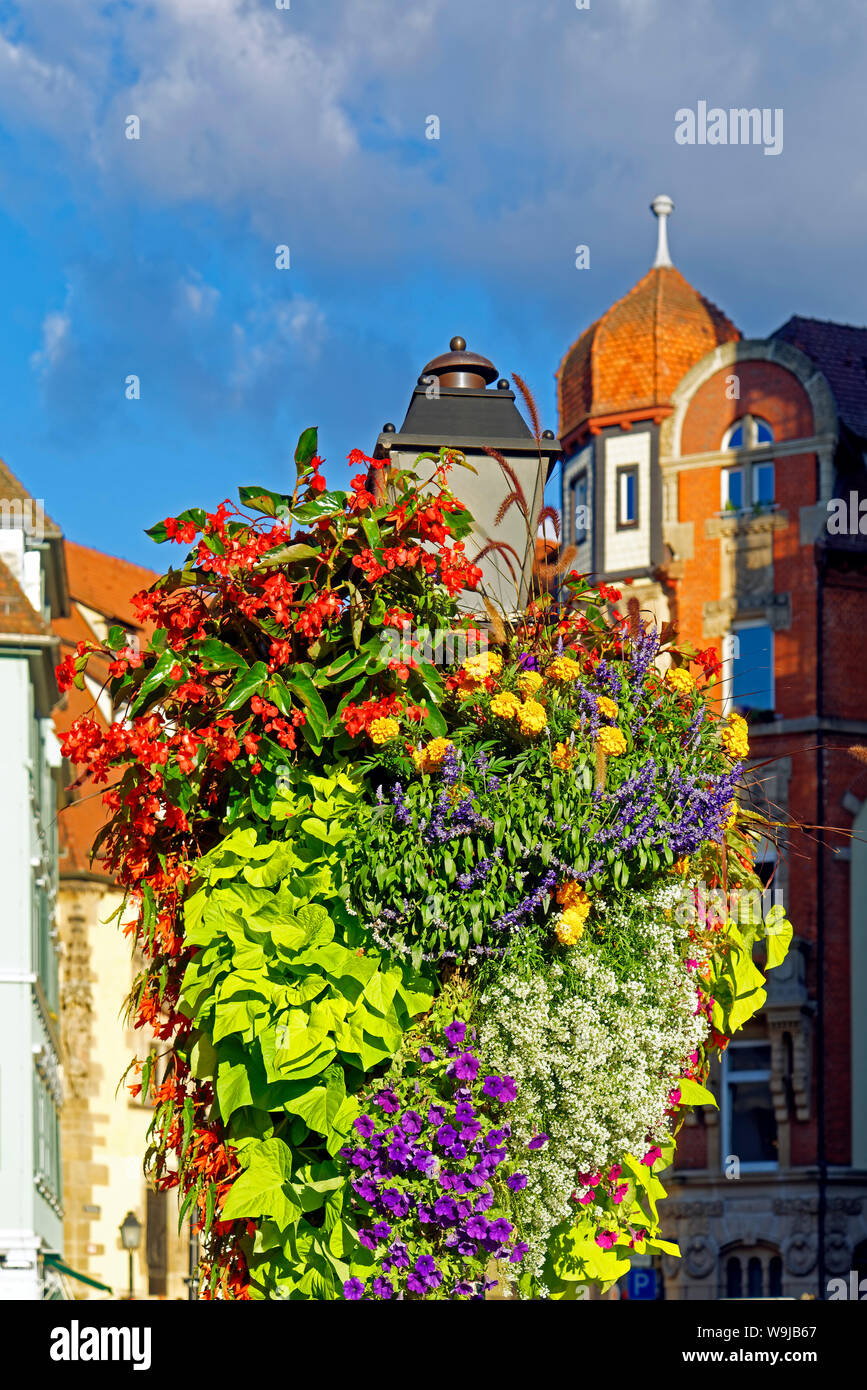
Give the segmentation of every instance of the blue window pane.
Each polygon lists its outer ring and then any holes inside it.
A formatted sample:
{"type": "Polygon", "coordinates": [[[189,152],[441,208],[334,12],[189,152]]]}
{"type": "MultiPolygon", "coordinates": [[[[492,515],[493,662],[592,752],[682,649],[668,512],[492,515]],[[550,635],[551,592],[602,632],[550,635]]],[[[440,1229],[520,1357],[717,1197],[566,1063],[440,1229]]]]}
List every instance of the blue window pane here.
{"type": "Polygon", "coordinates": [[[588,501],[588,482],[586,473],[581,475],[573,482],[573,511],[575,544],[581,544],[586,539],[588,527],[587,505],[588,501]]]}
{"type": "Polygon", "coordinates": [[[754,503],[769,504],[774,501],[774,463],[757,464],[754,469],[754,503]]]}
{"type": "Polygon", "coordinates": [[[764,421],[756,421],[757,429],[757,441],[759,444],[768,443],[773,441],[773,433],[770,427],[764,421]]]}
{"type": "Polygon", "coordinates": [[[770,628],[766,626],[739,629],[735,634],[736,642],[733,664],[732,703],[737,710],[744,712],[751,710],[772,711],[774,706],[773,689],[773,636],[770,628]]]}
{"type": "Polygon", "coordinates": [[[626,494],[625,505],[626,515],[624,519],[630,521],[634,521],[636,513],[635,502],[635,475],[630,473],[626,475],[626,494]]]}
{"type": "Polygon", "coordinates": [[[744,505],[743,473],[742,469],[730,469],[724,475],[725,483],[724,504],[736,509],[741,509],[744,505]]]}
{"type": "Polygon", "coordinates": [[[743,442],[743,426],[739,425],[731,434],[728,443],[728,448],[737,448],[742,446],[743,442]]]}

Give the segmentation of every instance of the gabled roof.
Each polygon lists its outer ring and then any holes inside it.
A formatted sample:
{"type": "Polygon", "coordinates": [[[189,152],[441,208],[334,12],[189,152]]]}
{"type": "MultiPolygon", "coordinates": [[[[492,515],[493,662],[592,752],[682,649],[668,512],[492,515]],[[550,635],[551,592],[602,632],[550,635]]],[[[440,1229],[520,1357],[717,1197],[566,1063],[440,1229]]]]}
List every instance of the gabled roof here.
{"type": "Polygon", "coordinates": [[[793,316],[772,334],[772,338],[784,341],[799,349],[815,362],[827,380],[836,401],[839,416],[847,426],[862,438],[867,438],[867,328],[797,316],[793,316]]]}
{"type": "MultiPolygon", "coordinates": [[[[19,503],[26,508],[37,505],[37,502],[7,466],[4,461],[0,458],[0,498],[12,503],[19,503]]],[[[42,517],[43,528],[46,536],[58,536],[62,534],[59,527],[43,512],[42,517]]]]}
{"type": "Polygon", "coordinates": [[[0,559],[0,647],[2,647],[4,636],[31,636],[43,639],[52,639],[53,633],[38,611],[33,607],[8,567],[0,559]]]}

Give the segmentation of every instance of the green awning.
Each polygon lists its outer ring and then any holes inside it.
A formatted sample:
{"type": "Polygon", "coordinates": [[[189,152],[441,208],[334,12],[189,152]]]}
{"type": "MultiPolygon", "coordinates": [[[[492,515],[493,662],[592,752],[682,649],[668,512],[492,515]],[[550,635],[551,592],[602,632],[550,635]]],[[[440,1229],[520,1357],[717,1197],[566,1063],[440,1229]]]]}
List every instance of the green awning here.
{"type": "Polygon", "coordinates": [[[75,1271],[61,1261],[60,1257],[51,1253],[46,1253],[43,1258],[45,1263],[56,1269],[60,1272],[78,1281],[107,1293],[113,1293],[113,1288],[89,1276],[84,1275],[75,1271]]]}

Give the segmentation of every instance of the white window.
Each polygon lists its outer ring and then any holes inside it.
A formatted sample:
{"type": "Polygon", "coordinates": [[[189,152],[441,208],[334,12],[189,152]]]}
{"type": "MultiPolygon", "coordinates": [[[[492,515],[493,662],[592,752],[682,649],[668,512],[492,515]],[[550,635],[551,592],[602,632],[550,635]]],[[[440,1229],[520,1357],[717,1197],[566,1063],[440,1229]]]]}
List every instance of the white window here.
{"type": "Polygon", "coordinates": [[[617,530],[633,528],[639,525],[638,502],[638,465],[628,465],[617,468],[617,530]]]}
{"type": "Polygon", "coordinates": [[[756,621],[739,624],[723,640],[722,694],[725,714],[733,710],[745,716],[752,714],[754,718],[771,715],[775,707],[774,654],[774,633],[767,623],[756,621]]]}
{"type": "MultiPolygon", "coordinates": [[[[721,475],[721,510],[738,511],[772,506],[775,500],[774,465],[772,460],[763,459],[753,462],[747,459],[730,468],[723,468],[721,475]]],[[[773,443],[773,431],[768,422],[758,417],[749,414],[742,417],[729,428],[723,439],[723,449],[750,450],[773,443]]]]}
{"type": "Polygon", "coordinates": [[[722,1057],[722,1165],[725,1172],[726,1164],[732,1157],[737,1158],[741,1171],[768,1171],[778,1167],[777,1128],[770,1085],[771,1069],[771,1042],[760,1040],[739,1040],[730,1042],[722,1057]]]}
{"type": "Polygon", "coordinates": [[[587,540],[589,532],[588,476],[585,468],[571,481],[571,507],[574,544],[581,545],[587,540]]]}

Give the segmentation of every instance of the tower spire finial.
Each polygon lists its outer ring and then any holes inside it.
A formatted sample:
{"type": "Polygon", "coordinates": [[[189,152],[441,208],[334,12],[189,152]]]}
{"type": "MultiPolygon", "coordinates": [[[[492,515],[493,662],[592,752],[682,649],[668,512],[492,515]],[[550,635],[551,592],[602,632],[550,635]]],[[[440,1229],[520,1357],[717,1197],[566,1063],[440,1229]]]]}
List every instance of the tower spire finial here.
{"type": "Polygon", "coordinates": [[[666,195],[658,195],[652,202],[650,206],[658,221],[658,239],[656,255],[652,268],[669,268],[673,265],[669,251],[667,233],[667,220],[675,206],[671,198],[666,195]]]}

